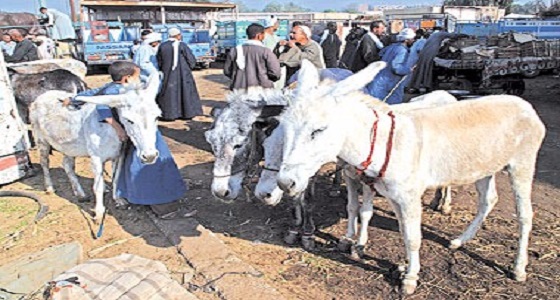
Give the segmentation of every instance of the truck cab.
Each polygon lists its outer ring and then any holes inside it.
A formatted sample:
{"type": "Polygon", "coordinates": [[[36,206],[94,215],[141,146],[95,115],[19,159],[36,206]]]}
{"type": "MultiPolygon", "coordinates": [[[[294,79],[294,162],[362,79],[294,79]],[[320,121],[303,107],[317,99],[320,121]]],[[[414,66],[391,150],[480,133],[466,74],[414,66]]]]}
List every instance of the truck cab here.
{"type": "Polygon", "coordinates": [[[211,44],[210,29],[204,29],[196,28],[189,24],[177,23],[173,23],[171,24],[152,24],[153,31],[160,33],[162,36],[162,41],[166,41],[168,38],[168,30],[171,28],[178,28],[181,30],[182,42],[186,43],[193,53],[197,61],[197,68],[208,68],[213,61],[217,60],[211,44]]]}
{"type": "Polygon", "coordinates": [[[114,61],[123,60],[131,60],[131,48],[135,39],[139,39],[139,27],[135,26],[131,26],[125,27],[123,23],[119,22],[93,21],[78,24],[80,28],[79,41],[79,51],[81,58],[88,66],[109,65],[114,61]]]}

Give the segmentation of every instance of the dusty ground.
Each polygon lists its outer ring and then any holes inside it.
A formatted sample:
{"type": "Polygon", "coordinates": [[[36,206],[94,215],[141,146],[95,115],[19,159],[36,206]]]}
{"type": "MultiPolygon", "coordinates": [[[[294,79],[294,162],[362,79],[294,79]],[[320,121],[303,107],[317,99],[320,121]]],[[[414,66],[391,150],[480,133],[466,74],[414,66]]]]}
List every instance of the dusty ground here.
{"type": "MultiPolygon", "coordinates": [[[[207,119],[187,125],[183,122],[163,123],[161,127],[184,177],[192,183],[185,203],[200,210],[196,220],[215,233],[245,261],[264,273],[269,283],[291,299],[395,299],[401,296],[394,290],[398,283],[397,265],[404,263],[404,248],[395,219],[383,198],[375,200],[376,211],[369,228],[370,239],[364,261],[355,262],[335,249],[334,243],[346,230],[345,198],[329,196],[331,178],[321,177],[315,218],[318,228],[317,237],[318,245],[316,251],[306,252],[299,246],[287,247],[281,239],[291,220],[290,202],[285,201],[276,207],[267,207],[255,201],[251,202],[241,199],[229,206],[212,198],[208,189],[211,179],[212,156],[203,135],[211,120],[207,119]]],[[[499,173],[498,182],[500,200],[476,238],[460,250],[452,251],[446,247],[449,239],[459,234],[474,217],[475,191],[472,185],[454,188],[453,214],[445,216],[426,209],[422,219],[424,240],[421,251],[422,266],[420,285],[412,299],[557,299],[560,292],[560,202],[560,157],[558,153],[560,145],[560,83],[558,78],[544,76],[527,82],[525,98],[531,101],[546,124],[548,133],[539,158],[533,196],[535,215],[530,247],[529,277],[527,283],[517,283],[508,277],[517,247],[517,227],[514,203],[507,176],[499,173]]],[[[86,216],[92,207],[91,203],[77,203],[68,187],[68,181],[61,167],[61,157],[56,152],[52,157],[57,194],[44,197],[51,209],[49,215],[37,225],[28,226],[33,216],[34,204],[26,199],[0,199],[0,265],[13,260],[23,254],[39,250],[47,246],[77,240],[84,245],[86,257],[109,257],[125,252],[163,261],[178,279],[193,272],[170,242],[165,239],[147,216],[144,208],[136,207],[127,211],[118,211],[111,203],[105,235],[98,241],[91,238],[97,229],[86,216]],[[91,250],[135,236],[140,236],[96,253],[91,250]],[[16,240],[6,235],[25,227],[24,231],[16,240]]],[[[214,105],[223,105],[225,80],[220,71],[213,69],[194,72],[206,112],[214,105]]],[[[3,188],[42,191],[42,177],[37,176],[3,188]]],[[[83,184],[88,189],[92,183],[88,160],[79,158],[77,168],[83,184]]],[[[106,74],[87,77],[90,86],[95,87],[109,80],[106,74]]],[[[215,295],[198,290],[195,295],[204,299],[214,299],[215,295]]],[[[204,283],[195,275],[194,284],[204,283]]],[[[425,197],[426,204],[432,198],[429,192],[425,197]]],[[[37,162],[37,154],[32,152],[32,161],[37,162]]]]}

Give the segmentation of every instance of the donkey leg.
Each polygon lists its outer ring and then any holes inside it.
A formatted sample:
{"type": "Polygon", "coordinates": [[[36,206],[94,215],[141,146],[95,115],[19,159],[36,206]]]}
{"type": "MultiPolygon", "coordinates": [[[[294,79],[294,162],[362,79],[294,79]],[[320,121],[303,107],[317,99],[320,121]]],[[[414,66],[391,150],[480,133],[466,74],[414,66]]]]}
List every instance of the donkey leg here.
{"type": "Polygon", "coordinates": [[[418,275],[420,268],[419,250],[421,245],[421,214],[422,210],[420,196],[413,198],[405,199],[401,199],[405,201],[398,201],[400,214],[402,231],[405,245],[408,263],[408,267],[402,282],[402,290],[404,294],[412,294],[415,290],[417,286],[418,275]]]}
{"type": "Polygon", "coordinates": [[[100,222],[103,215],[105,211],[104,200],[104,186],[105,188],[103,177],[103,170],[104,164],[101,158],[97,157],[91,157],[91,161],[94,178],[94,182],[93,189],[95,197],[95,218],[94,218],[96,222],[100,222]]]}
{"type": "Polygon", "coordinates": [[[314,235],[316,228],[314,224],[313,217],[314,201],[315,193],[314,189],[316,180],[313,177],[305,193],[305,197],[302,198],[303,217],[302,236],[302,244],[305,250],[311,250],[315,248],[315,244],[314,235]]]}
{"type": "Polygon", "coordinates": [[[437,189],[434,197],[430,205],[431,208],[436,211],[440,211],[445,215],[447,215],[451,213],[451,187],[442,187],[444,188],[439,188],[437,189]]]}
{"type": "Polygon", "coordinates": [[[348,174],[348,170],[344,169],[342,173],[346,186],[348,198],[347,207],[348,220],[347,229],[345,236],[340,240],[338,247],[340,251],[348,251],[354,242],[353,243],[353,239],[357,231],[358,223],[359,202],[358,195],[358,185],[359,183],[348,174]]]}
{"type": "Polygon", "coordinates": [[[534,172],[534,163],[526,166],[510,166],[508,170],[510,174],[511,181],[515,196],[520,235],[519,240],[518,252],[513,271],[515,280],[520,281],[525,281],[527,276],[526,269],[528,262],[528,249],[529,237],[532,227],[533,209],[532,211],[531,199],[532,183],[534,172]]]}
{"type": "Polygon", "coordinates": [[[441,189],[442,191],[442,199],[441,197],[439,208],[443,215],[449,215],[451,212],[451,200],[452,202],[451,193],[451,188],[452,187],[448,186],[441,189]]]}
{"type": "Polygon", "coordinates": [[[48,195],[49,194],[54,194],[55,190],[54,190],[49,167],[49,155],[51,148],[48,144],[42,141],[38,141],[39,145],[40,157],[40,164],[43,172],[44,178],[45,189],[48,195]]]}
{"type": "Polygon", "coordinates": [[[361,222],[359,235],[357,244],[353,247],[352,252],[352,258],[361,258],[364,254],[364,250],[368,240],[368,235],[369,223],[373,215],[373,199],[375,194],[368,185],[362,184],[363,194],[363,198],[362,205],[360,208],[360,220],[361,222]]]}
{"type": "Polygon", "coordinates": [[[84,191],[83,190],[75,172],[75,158],[64,155],[63,162],[63,167],[68,177],[72,187],[74,194],[78,199],[78,201],[87,201],[88,199],[84,191]]]}
{"type": "Polygon", "coordinates": [[[475,218],[464,232],[456,239],[452,240],[449,247],[452,249],[456,249],[463,245],[466,242],[472,239],[480,228],[482,224],[497,202],[498,197],[495,185],[495,174],[476,181],[475,185],[479,195],[478,210],[477,214],[475,218]]]}
{"type": "Polygon", "coordinates": [[[293,198],[293,204],[294,222],[286,234],[284,240],[287,244],[292,245],[296,243],[298,239],[300,233],[300,229],[303,223],[303,209],[302,204],[304,195],[303,193],[293,198]]]}

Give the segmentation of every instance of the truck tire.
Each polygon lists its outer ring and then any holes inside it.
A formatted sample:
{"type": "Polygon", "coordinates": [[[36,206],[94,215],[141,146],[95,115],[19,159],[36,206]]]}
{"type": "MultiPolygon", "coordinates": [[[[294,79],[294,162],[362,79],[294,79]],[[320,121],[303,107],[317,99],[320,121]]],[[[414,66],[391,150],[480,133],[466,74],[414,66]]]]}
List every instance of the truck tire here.
{"type": "Polygon", "coordinates": [[[526,78],[534,78],[540,75],[540,71],[539,69],[529,70],[531,69],[522,70],[524,69],[520,70],[521,75],[522,75],[526,78]]]}

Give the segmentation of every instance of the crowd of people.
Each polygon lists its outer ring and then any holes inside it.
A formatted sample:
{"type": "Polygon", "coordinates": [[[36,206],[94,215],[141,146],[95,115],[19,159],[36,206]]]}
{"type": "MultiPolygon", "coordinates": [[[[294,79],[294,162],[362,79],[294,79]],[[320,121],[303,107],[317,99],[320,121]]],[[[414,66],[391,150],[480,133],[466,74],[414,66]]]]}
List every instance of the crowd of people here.
{"type": "Polygon", "coordinates": [[[247,90],[254,87],[281,88],[294,81],[303,60],[308,60],[319,69],[331,69],[333,73],[341,73],[340,69],[350,70],[355,74],[375,61],[383,61],[388,64],[367,87],[369,94],[389,104],[396,104],[404,101],[405,92],[415,93],[430,91],[433,87],[432,71],[434,58],[437,54],[442,40],[456,36],[437,27],[429,34],[421,29],[416,31],[406,28],[395,35],[388,34],[384,21],[373,21],[367,30],[357,26],[353,26],[346,38],[346,44],[341,54],[342,43],[337,33],[338,29],[337,24],[333,22],[328,23],[322,35],[313,34],[311,28],[298,21],[293,22],[289,36],[285,39],[280,39],[274,34],[278,27],[278,20],[271,16],[263,25],[255,23],[247,28],[248,41],[229,52],[224,68],[224,74],[231,79],[230,90],[247,90]]]}

